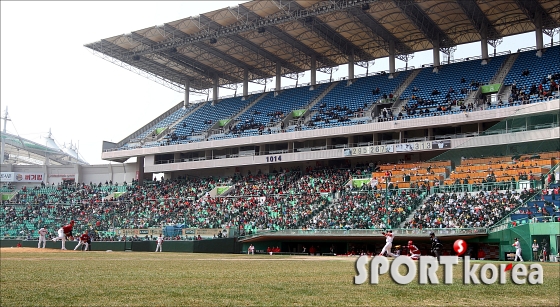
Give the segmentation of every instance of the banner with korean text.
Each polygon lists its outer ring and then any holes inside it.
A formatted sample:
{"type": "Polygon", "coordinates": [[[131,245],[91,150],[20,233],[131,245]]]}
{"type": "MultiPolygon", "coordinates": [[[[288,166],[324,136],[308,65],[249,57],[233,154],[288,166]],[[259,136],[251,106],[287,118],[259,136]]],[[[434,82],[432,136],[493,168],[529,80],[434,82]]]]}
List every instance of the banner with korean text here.
{"type": "Polygon", "coordinates": [[[44,178],[44,173],[37,173],[15,172],[1,172],[0,174],[0,178],[2,182],[35,182],[39,183],[43,181],[45,177],[44,178]]]}

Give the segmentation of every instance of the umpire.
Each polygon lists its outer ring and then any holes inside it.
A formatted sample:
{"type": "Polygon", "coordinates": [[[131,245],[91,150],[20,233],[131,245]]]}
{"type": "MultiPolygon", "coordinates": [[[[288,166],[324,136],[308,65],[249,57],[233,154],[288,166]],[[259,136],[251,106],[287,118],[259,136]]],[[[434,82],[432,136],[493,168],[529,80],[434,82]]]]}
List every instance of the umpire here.
{"type": "Polygon", "coordinates": [[[430,233],[431,245],[431,250],[433,254],[435,254],[436,257],[439,263],[440,260],[440,254],[443,247],[438,238],[436,237],[434,232],[432,232],[430,233]]]}

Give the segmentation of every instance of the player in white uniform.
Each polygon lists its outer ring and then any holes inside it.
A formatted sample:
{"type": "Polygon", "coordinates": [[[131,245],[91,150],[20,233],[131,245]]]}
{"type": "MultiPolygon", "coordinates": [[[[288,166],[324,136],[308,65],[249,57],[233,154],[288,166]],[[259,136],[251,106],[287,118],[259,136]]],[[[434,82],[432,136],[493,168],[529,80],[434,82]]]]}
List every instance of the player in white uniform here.
{"type": "Polygon", "coordinates": [[[255,247],[251,244],[249,248],[248,249],[248,254],[250,254],[254,255],[254,253],[255,247]]]}
{"type": "Polygon", "coordinates": [[[511,245],[514,246],[516,248],[516,252],[514,260],[515,262],[519,258],[522,263],[523,261],[523,259],[521,255],[521,250],[520,241],[519,243],[518,238],[515,238],[515,242],[511,245]]]}
{"type": "Polygon", "coordinates": [[[391,252],[392,244],[394,237],[394,236],[391,229],[387,233],[383,232],[382,233],[386,238],[386,243],[379,255],[382,256],[384,256],[386,252],[388,256],[396,257],[396,255],[391,252]]]}
{"type": "Polygon", "coordinates": [[[39,236],[38,248],[41,248],[41,243],[42,241],[43,243],[43,248],[45,248],[46,244],[46,236],[48,233],[48,232],[45,227],[41,227],[38,232],[39,236]]]}
{"type": "Polygon", "coordinates": [[[162,248],[163,238],[161,234],[160,235],[157,239],[157,243],[156,250],[155,252],[158,252],[159,249],[159,252],[162,252],[162,248]]]}

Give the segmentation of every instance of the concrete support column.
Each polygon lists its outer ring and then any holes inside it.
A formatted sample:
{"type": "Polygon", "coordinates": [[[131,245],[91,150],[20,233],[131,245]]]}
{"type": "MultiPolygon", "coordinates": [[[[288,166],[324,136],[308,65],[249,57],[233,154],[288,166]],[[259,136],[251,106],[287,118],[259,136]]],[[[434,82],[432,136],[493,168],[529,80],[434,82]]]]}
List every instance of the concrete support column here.
{"type": "Polygon", "coordinates": [[[184,102],[184,106],[185,108],[189,106],[190,105],[190,101],[189,97],[190,93],[190,81],[188,78],[185,82],[184,102]]]}
{"type": "Polygon", "coordinates": [[[348,145],[350,146],[354,144],[354,136],[348,136],[348,145]]]}
{"type": "Polygon", "coordinates": [[[293,142],[289,142],[288,145],[288,152],[292,153],[294,148],[294,144],[293,142]]]}
{"type": "Polygon", "coordinates": [[[439,71],[437,69],[440,65],[440,54],[439,45],[439,41],[433,41],[433,60],[434,72],[435,72],[439,71]]]}
{"type": "MultiPolygon", "coordinates": [[[[75,182],[78,183],[82,182],[82,170],[81,166],[76,164],[74,167],[74,173],[76,174],[75,178],[75,182]]],[[[10,169],[9,171],[11,171],[10,169]]]]}
{"type": "Polygon", "coordinates": [[[352,80],[354,79],[354,57],[353,50],[349,56],[348,67],[348,81],[350,85],[351,81],[352,80]]]}
{"type": "Polygon", "coordinates": [[[488,41],[485,35],[483,37],[481,40],[481,52],[482,60],[481,64],[483,65],[487,64],[487,59],[489,58],[488,49],[488,41]]]}
{"type": "Polygon", "coordinates": [[[276,90],[275,90],[277,93],[280,92],[281,88],[281,64],[277,62],[276,65],[276,90]]]}
{"type": "Polygon", "coordinates": [[[180,153],[174,153],[174,163],[177,163],[179,161],[180,157],[180,153]]]}
{"type": "Polygon", "coordinates": [[[537,51],[536,55],[540,57],[542,56],[543,42],[542,19],[542,16],[536,14],[535,19],[535,24],[536,30],[535,28],[536,42],[536,47],[537,51]]]}
{"type": "Polygon", "coordinates": [[[248,95],[248,78],[249,80],[248,75],[248,70],[249,69],[245,68],[243,74],[243,96],[245,99],[248,95]]]}
{"type": "Polygon", "coordinates": [[[483,132],[483,123],[481,122],[479,122],[477,126],[477,129],[479,134],[483,132]]]}
{"type": "Polygon", "coordinates": [[[144,156],[138,156],[137,159],[137,168],[138,184],[139,186],[143,186],[144,172],[144,156]]]}
{"type": "Polygon", "coordinates": [[[329,150],[332,144],[332,140],[331,138],[327,138],[326,141],[327,150],[328,148],[329,150]]]}
{"type": "Polygon", "coordinates": [[[378,145],[379,138],[378,133],[373,133],[372,143],[375,145],[378,145]]]}
{"type": "Polygon", "coordinates": [[[219,79],[219,78],[217,75],[214,79],[213,90],[213,99],[212,104],[215,104],[217,102],[218,98],[219,79]]]}
{"type": "Polygon", "coordinates": [[[404,131],[400,131],[398,132],[399,136],[399,142],[402,143],[404,142],[404,133],[405,135],[404,131]]]}
{"type": "Polygon", "coordinates": [[[389,41],[389,71],[390,75],[391,75],[395,73],[395,45],[394,41],[389,41]]]}
{"type": "Polygon", "coordinates": [[[205,157],[207,160],[212,159],[213,159],[213,151],[211,150],[205,150],[205,157]]]}
{"type": "Polygon", "coordinates": [[[428,128],[427,130],[427,134],[428,140],[433,140],[434,135],[433,134],[433,128],[428,128]]]}
{"type": "Polygon", "coordinates": [[[316,61],[316,57],[315,55],[311,55],[311,66],[310,70],[311,78],[311,86],[314,88],[316,84],[316,74],[317,68],[316,61]]]}
{"type": "MultiPolygon", "coordinates": [[[[44,174],[43,180],[47,185],[49,182],[49,165],[46,160],[45,163],[42,167],[42,170],[44,174]]],[[[46,158],[47,160],[48,158],[48,154],[46,158]]]]}

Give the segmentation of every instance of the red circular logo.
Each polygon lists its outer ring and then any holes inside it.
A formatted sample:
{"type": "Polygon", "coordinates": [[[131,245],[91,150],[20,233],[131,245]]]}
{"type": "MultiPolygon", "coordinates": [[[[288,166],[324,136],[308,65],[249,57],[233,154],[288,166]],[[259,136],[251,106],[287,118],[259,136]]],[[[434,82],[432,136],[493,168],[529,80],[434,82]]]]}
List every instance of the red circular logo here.
{"type": "Polygon", "coordinates": [[[463,255],[466,252],[467,248],[467,243],[463,240],[459,239],[454,242],[453,247],[454,250],[457,254],[459,256],[463,255]]]}

